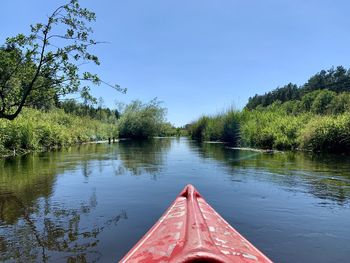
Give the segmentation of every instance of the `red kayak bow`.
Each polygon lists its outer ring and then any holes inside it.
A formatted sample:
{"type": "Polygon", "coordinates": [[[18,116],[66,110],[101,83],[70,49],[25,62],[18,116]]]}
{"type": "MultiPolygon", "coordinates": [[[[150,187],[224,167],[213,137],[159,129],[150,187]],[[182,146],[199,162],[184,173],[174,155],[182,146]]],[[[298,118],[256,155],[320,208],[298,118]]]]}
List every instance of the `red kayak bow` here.
{"type": "Polygon", "coordinates": [[[134,263],[171,262],[178,263],[201,262],[211,262],[215,263],[234,262],[240,263],[245,262],[249,263],[256,262],[272,262],[231,226],[206,202],[195,188],[191,185],[187,185],[179,195],[171,206],[159,220],[146,234],[128,253],[120,262],[123,263],[134,263]]]}

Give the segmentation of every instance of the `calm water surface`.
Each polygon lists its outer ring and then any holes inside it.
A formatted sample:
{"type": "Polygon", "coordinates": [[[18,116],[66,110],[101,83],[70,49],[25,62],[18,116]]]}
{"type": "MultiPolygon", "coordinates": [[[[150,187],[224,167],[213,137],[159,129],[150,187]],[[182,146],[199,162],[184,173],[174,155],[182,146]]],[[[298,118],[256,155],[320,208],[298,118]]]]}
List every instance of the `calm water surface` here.
{"type": "Polygon", "coordinates": [[[350,254],[350,158],[340,156],[315,156],[287,153],[266,154],[249,151],[234,150],[218,144],[200,144],[183,139],[157,139],[145,142],[122,141],[115,144],[86,145],[55,152],[34,154],[12,159],[0,160],[0,261],[11,262],[115,262],[127,252],[157,220],[186,184],[190,183],[196,186],[205,198],[227,221],[276,262],[349,262],[350,254]]]}

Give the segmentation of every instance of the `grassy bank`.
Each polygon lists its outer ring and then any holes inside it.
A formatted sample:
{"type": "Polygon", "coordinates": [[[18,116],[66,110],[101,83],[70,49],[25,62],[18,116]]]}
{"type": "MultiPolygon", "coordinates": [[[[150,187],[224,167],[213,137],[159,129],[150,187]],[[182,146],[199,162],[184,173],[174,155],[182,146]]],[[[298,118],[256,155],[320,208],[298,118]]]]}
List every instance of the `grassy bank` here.
{"type": "Polygon", "coordinates": [[[275,105],[268,108],[263,108],[252,110],[232,111],[212,116],[203,116],[189,126],[189,133],[192,138],[199,140],[224,141],[236,146],[249,147],[267,149],[290,150],[308,150],[316,152],[350,152],[350,113],[346,112],[338,115],[320,115],[313,113],[307,112],[296,115],[290,114],[281,107],[275,105]]]}
{"type": "Polygon", "coordinates": [[[4,156],[24,153],[30,151],[43,150],[96,140],[102,140],[111,137],[118,137],[117,125],[107,123],[92,119],[88,117],[84,117],[68,114],[61,110],[54,110],[47,112],[31,109],[25,109],[19,117],[12,121],[0,119],[0,155],[4,156]]]}

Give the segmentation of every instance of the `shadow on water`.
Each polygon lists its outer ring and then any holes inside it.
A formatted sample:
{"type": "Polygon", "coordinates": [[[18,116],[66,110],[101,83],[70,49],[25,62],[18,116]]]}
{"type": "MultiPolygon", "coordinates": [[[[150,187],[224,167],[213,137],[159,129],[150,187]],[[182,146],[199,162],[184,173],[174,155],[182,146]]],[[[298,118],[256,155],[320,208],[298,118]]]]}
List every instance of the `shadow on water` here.
{"type": "MultiPolygon", "coordinates": [[[[245,178],[236,178],[237,174],[248,173],[253,174],[260,170],[268,173],[270,181],[283,187],[284,185],[290,192],[297,188],[299,192],[301,186],[305,186],[305,191],[317,197],[326,201],[332,201],[341,205],[350,204],[350,156],[332,155],[317,155],[309,153],[291,152],[262,153],[253,151],[232,149],[221,144],[201,143],[191,142],[192,148],[197,149],[202,158],[209,158],[218,161],[229,169],[232,176],[232,180],[240,180],[245,178]],[[235,173],[238,169],[241,173],[235,173]]],[[[263,175],[260,172],[258,176],[263,175]]]]}

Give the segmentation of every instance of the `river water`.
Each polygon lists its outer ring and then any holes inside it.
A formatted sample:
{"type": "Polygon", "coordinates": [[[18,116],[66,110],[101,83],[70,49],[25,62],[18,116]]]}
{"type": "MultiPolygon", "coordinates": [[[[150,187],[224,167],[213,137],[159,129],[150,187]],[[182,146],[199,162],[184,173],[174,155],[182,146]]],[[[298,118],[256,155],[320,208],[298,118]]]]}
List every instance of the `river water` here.
{"type": "Polygon", "coordinates": [[[210,204],[234,227],[275,262],[350,262],[350,158],[342,156],[315,156],[298,153],[277,153],[271,154],[230,149],[221,144],[200,144],[187,139],[163,138],[143,142],[123,141],[113,144],[92,144],[46,153],[37,153],[15,158],[0,160],[0,261],[11,262],[115,262],[127,252],[158,219],[187,183],[193,184],[210,204]]]}

